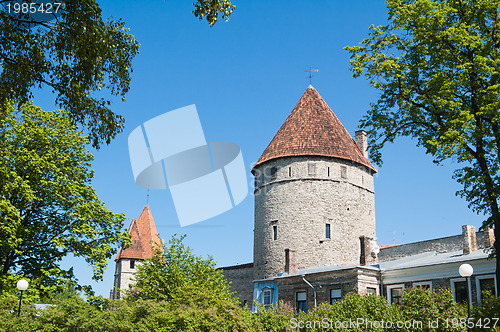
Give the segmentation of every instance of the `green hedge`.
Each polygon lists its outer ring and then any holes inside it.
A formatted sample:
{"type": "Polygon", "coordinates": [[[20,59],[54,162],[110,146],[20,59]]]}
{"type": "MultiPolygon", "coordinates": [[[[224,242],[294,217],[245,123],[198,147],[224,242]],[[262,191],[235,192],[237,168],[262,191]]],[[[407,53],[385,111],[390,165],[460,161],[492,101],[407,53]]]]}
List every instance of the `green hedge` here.
{"type": "MultiPolygon", "coordinates": [[[[166,301],[142,300],[133,301],[127,300],[111,301],[105,300],[88,303],[77,297],[61,301],[57,306],[38,312],[31,305],[23,305],[21,317],[17,317],[18,298],[6,297],[0,301],[0,331],[24,332],[35,331],[45,332],[52,331],[200,331],[374,331],[466,331],[467,307],[453,302],[450,290],[442,288],[431,293],[417,288],[404,291],[401,305],[389,305],[384,297],[368,296],[361,296],[357,294],[347,294],[341,302],[332,305],[322,304],[306,313],[297,314],[291,306],[281,301],[278,305],[267,310],[260,307],[257,313],[252,314],[248,308],[242,308],[232,303],[222,303],[215,307],[206,306],[202,307],[194,306],[190,302],[173,304],[166,301]]],[[[500,298],[483,296],[483,308],[473,309],[474,322],[482,322],[482,326],[475,327],[474,331],[500,331],[500,327],[493,328],[492,318],[500,316],[500,298]],[[484,325],[489,318],[490,328],[486,329],[484,325]]]]}

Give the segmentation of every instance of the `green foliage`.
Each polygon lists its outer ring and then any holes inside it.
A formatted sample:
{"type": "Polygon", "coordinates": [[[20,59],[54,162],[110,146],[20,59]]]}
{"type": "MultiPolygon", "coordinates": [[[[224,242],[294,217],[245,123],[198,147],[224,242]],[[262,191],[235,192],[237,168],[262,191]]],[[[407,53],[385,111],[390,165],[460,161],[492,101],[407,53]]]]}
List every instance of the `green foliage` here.
{"type": "MultiPolygon", "coordinates": [[[[463,166],[454,172],[454,177],[464,188],[456,193],[469,202],[470,209],[488,216],[481,228],[494,227],[496,238],[500,238],[500,211],[499,207],[500,177],[500,66],[499,0],[388,0],[389,24],[385,26],[371,26],[368,38],[364,39],[359,46],[345,47],[351,54],[351,65],[355,78],[364,75],[381,94],[361,122],[361,126],[369,130],[370,156],[378,164],[382,163],[380,150],[388,142],[393,142],[399,135],[413,138],[432,155],[436,163],[452,158],[463,166]]],[[[497,260],[497,284],[500,289],[500,264],[497,260]]],[[[499,251],[500,241],[495,242],[495,252],[499,251]]]]}
{"type": "Polygon", "coordinates": [[[254,331],[251,313],[246,309],[237,307],[234,312],[226,313],[205,308],[192,307],[188,309],[165,301],[142,300],[132,301],[104,301],[104,306],[100,308],[75,297],[59,302],[58,305],[38,312],[31,306],[23,305],[21,317],[17,318],[17,302],[15,298],[0,303],[0,331],[117,331],[124,332],[147,331],[167,331],[171,332],[184,331],[254,331]]]}
{"type": "Polygon", "coordinates": [[[300,314],[297,318],[296,315],[295,309],[287,303],[281,301],[275,306],[273,306],[266,310],[264,306],[256,302],[254,304],[256,308],[255,319],[256,323],[255,326],[258,331],[286,331],[286,329],[290,327],[290,323],[293,318],[297,319],[297,321],[301,321],[304,315],[300,314]]]}
{"type": "Polygon", "coordinates": [[[69,114],[63,111],[46,112],[33,105],[25,104],[17,111],[9,105],[5,117],[0,119],[0,209],[0,277],[3,293],[6,283],[12,284],[12,274],[21,275],[33,280],[33,287],[39,289],[42,298],[67,287],[67,282],[73,278],[73,270],[61,270],[58,263],[69,253],[75,256],[85,258],[86,262],[94,268],[94,279],[100,280],[108,260],[121,244],[128,239],[128,234],[123,228],[124,215],[113,213],[104,207],[90,184],[93,176],[90,166],[93,156],[84,148],[87,141],[71,122],[69,114]]]}
{"type": "Polygon", "coordinates": [[[101,9],[95,0],[78,1],[70,0],[64,1],[60,16],[52,21],[39,22],[38,26],[30,29],[19,27],[19,20],[24,18],[3,14],[0,19],[0,103],[0,114],[4,114],[6,105],[11,101],[21,104],[31,99],[33,89],[46,86],[56,94],[56,102],[70,113],[73,123],[79,123],[87,127],[93,145],[97,147],[104,142],[108,143],[118,133],[122,131],[124,119],[110,110],[110,101],[98,96],[98,91],[104,89],[113,95],[124,97],[129,89],[130,75],[132,71],[132,60],[138,52],[139,44],[133,36],[129,34],[122,21],[104,20],[101,15],[101,9]]]}
{"type": "Polygon", "coordinates": [[[201,20],[205,18],[211,27],[217,22],[220,13],[223,19],[227,22],[235,7],[230,0],[197,0],[194,4],[195,8],[193,12],[195,16],[201,20]]]}
{"type": "Polygon", "coordinates": [[[205,307],[224,304],[229,306],[237,305],[237,300],[232,295],[225,280],[222,275],[220,270],[216,270],[213,258],[209,257],[207,259],[194,255],[189,247],[184,246],[182,242],[185,236],[177,238],[174,234],[166,245],[153,247],[153,257],[140,264],[134,277],[136,281],[131,290],[126,294],[128,299],[132,300],[139,299],[150,299],[163,300],[189,306],[195,305],[205,307]]]}
{"type": "Polygon", "coordinates": [[[424,290],[420,288],[414,289],[407,289],[403,292],[402,303],[400,307],[401,316],[406,320],[429,322],[434,322],[440,328],[436,331],[454,331],[453,326],[453,320],[461,318],[467,317],[467,309],[465,305],[460,305],[453,301],[453,296],[450,288],[443,288],[437,289],[432,292],[429,290],[424,290]]]}
{"type": "Polygon", "coordinates": [[[494,328],[493,327],[494,322],[491,318],[500,318],[500,297],[496,297],[488,291],[482,292],[482,306],[474,309],[474,316],[477,320],[481,320],[483,327],[482,329],[477,323],[475,331],[483,331],[487,329],[489,331],[500,331],[500,322],[499,320],[494,328]],[[488,328],[486,328],[486,324],[488,324],[488,328]]]}
{"type": "MultiPolygon", "coordinates": [[[[39,21],[37,26],[27,29],[22,22],[28,18],[2,14],[0,20],[0,117],[4,115],[6,105],[13,100],[17,104],[27,103],[33,97],[32,90],[45,86],[56,95],[56,103],[71,114],[71,120],[87,129],[92,145],[98,149],[103,142],[107,144],[119,133],[123,130],[124,118],[111,110],[108,95],[119,96],[123,101],[130,87],[133,58],[139,53],[139,43],[126,27],[123,21],[103,18],[101,8],[96,0],[62,0],[63,5],[59,16],[51,21],[39,21]]],[[[216,22],[220,13],[226,22],[235,8],[229,0],[197,0],[194,4],[194,15],[207,21],[212,27],[216,22]]]]}
{"type": "MultiPolygon", "coordinates": [[[[389,305],[385,299],[374,295],[362,296],[355,294],[347,294],[342,301],[331,305],[323,303],[305,313],[297,314],[291,306],[282,302],[266,311],[262,306],[255,315],[247,308],[234,307],[231,311],[218,310],[218,308],[192,305],[188,306],[168,301],[139,299],[132,301],[124,300],[112,301],[103,299],[100,306],[85,302],[77,297],[68,298],[59,302],[56,306],[37,312],[32,306],[23,305],[21,317],[17,319],[17,309],[18,299],[12,297],[0,302],[0,331],[63,331],[118,331],[122,332],[143,331],[245,331],[252,332],[271,331],[275,332],[304,331],[310,332],[329,331],[418,331],[457,331],[466,332],[466,328],[458,326],[452,327],[451,320],[446,329],[446,318],[453,318],[465,321],[467,317],[466,308],[453,302],[451,292],[443,289],[433,293],[419,290],[404,290],[402,305],[389,305]],[[428,327],[427,323],[436,319],[440,322],[439,326],[428,327]],[[423,325],[410,326],[412,321],[422,321],[423,325]],[[397,327],[397,322],[403,322],[403,327],[397,327]],[[394,326],[386,329],[382,326],[394,326]]],[[[474,319],[499,316],[498,299],[485,297],[482,308],[474,311],[474,319]]]]}

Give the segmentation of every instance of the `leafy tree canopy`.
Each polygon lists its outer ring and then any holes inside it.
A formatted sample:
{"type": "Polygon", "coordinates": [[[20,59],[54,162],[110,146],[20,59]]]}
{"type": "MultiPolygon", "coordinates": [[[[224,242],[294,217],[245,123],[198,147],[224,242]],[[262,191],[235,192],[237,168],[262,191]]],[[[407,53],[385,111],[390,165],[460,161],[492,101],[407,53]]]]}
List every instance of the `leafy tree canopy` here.
{"type": "Polygon", "coordinates": [[[61,278],[71,279],[73,275],[72,271],[61,270],[59,266],[61,259],[70,253],[75,256],[84,258],[89,265],[93,266],[94,272],[93,278],[97,280],[101,279],[106,262],[123,242],[128,239],[128,234],[123,228],[124,215],[111,213],[98,198],[90,184],[93,174],[89,166],[94,157],[84,147],[89,140],[71,124],[70,115],[63,111],[46,112],[33,105],[25,104],[18,111],[8,105],[4,117],[0,119],[0,208],[0,278],[13,274],[21,274],[32,279],[42,279],[46,288],[58,283],[61,278]]]}
{"type": "Polygon", "coordinates": [[[134,278],[136,282],[132,287],[131,291],[125,294],[129,300],[145,299],[164,300],[181,305],[201,307],[209,307],[214,306],[218,308],[224,306],[233,307],[237,305],[238,301],[232,294],[220,270],[216,270],[214,260],[210,257],[206,259],[193,254],[191,249],[185,246],[182,242],[185,236],[179,238],[174,235],[164,247],[154,246],[154,256],[150,259],[146,259],[138,268],[134,278]]]}
{"type": "MultiPolygon", "coordinates": [[[[124,118],[110,110],[110,100],[102,91],[124,98],[129,89],[133,58],[138,54],[139,44],[121,20],[103,19],[101,9],[96,0],[61,0],[62,6],[55,16],[47,15],[54,20],[37,19],[28,15],[9,15],[0,9],[0,117],[5,116],[8,102],[13,101],[17,104],[23,104],[32,98],[32,92],[35,88],[48,87],[56,96],[56,103],[71,114],[72,123],[80,124],[87,129],[92,145],[97,148],[103,143],[107,144],[119,133],[123,130],[124,118]],[[26,24],[27,21],[39,24],[26,24]]],[[[219,13],[227,21],[234,8],[229,0],[199,0],[194,3],[194,16],[207,20],[210,25],[216,24],[219,13]]]]}
{"type": "Polygon", "coordinates": [[[194,4],[195,8],[193,12],[195,16],[201,20],[205,18],[211,27],[217,22],[219,15],[227,22],[235,7],[230,0],[197,0],[194,4]]]}
{"type": "MultiPolygon", "coordinates": [[[[499,128],[500,112],[500,50],[499,0],[388,0],[389,24],[385,26],[371,26],[369,36],[357,46],[345,47],[351,54],[351,63],[355,78],[364,75],[381,94],[361,122],[361,126],[369,129],[370,155],[374,161],[381,165],[380,149],[388,142],[393,142],[398,136],[408,136],[413,138],[433,156],[436,163],[454,157],[462,167],[455,170],[454,177],[464,187],[457,194],[465,198],[473,210],[488,216],[482,228],[494,226],[496,239],[500,239],[500,213],[499,207],[500,177],[500,132],[499,128]]],[[[500,290],[500,262],[497,258],[497,286],[500,290]]],[[[500,240],[496,240],[494,248],[500,253],[500,240]]]]}

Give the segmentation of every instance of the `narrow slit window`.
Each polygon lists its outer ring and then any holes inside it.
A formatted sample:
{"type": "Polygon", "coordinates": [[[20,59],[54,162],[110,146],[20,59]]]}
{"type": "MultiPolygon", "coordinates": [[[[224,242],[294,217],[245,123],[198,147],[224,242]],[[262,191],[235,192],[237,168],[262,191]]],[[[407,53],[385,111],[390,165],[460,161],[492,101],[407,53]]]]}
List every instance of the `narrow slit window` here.
{"type": "Polygon", "coordinates": [[[271,170],[270,174],[271,176],[271,180],[276,180],[277,176],[277,167],[272,167],[271,170]]]}
{"type": "Polygon", "coordinates": [[[331,238],[330,225],[328,222],[326,225],[326,232],[325,236],[328,240],[329,239],[331,238]]]}
{"type": "Polygon", "coordinates": [[[289,173],[289,177],[293,176],[292,175],[292,172],[291,167],[289,167],[288,172],[289,173]]]}
{"type": "Polygon", "coordinates": [[[327,167],[327,176],[330,177],[330,167],[327,167]]]}
{"type": "Polygon", "coordinates": [[[340,167],[341,173],[341,178],[346,179],[347,177],[347,168],[346,166],[342,166],[340,167]]]}
{"type": "Polygon", "coordinates": [[[314,163],[309,163],[308,166],[308,175],[312,176],[316,175],[316,164],[314,163]]]}
{"type": "Polygon", "coordinates": [[[275,224],[273,227],[273,239],[276,240],[277,240],[277,227],[275,224]]]}

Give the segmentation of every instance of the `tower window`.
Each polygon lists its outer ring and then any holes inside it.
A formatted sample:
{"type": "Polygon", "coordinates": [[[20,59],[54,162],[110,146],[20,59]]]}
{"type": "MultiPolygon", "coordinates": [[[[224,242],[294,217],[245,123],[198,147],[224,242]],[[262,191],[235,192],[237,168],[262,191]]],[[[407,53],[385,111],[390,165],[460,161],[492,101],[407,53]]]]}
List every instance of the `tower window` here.
{"type": "Polygon", "coordinates": [[[316,175],[316,164],[314,163],[308,163],[308,175],[312,176],[316,175]]]}
{"type": "Polygon", "coordinates": [[[325,237],[328,239],[332,238],[331,237],[330,229],[330,225],[328,222],[326,225],[326,232],[325,237]]]}
{"type": "Polygon", "coordinates": [[[340,166],[341,174],[341,178],[346,179],[347,177],[347,167],[345,166],[340,166]]]}
{"type": "Polygon", "coordinates": [[[135,260],[131,260],[130,263],[130,269],[135,269],[135,260]]]}
{"type": "Polygon", "coordinates": [[[327,167],[327,176],[330,177],[330,167],[327,167]]]}
{"type": "Polygon", "coordinates": [[[290,166],[288,172],[289,173],[289,177],[293,176],[292,175],[292,171],[290,166]]]}
{"type": "Polygon", "coordinates": [[[276,240],[277,240],[277,227],[275,224],[273,227],[273,239],[276,240]]]}
{"type": "Polygon", "coordinates": [[[270,172],[271,178],[271,180],[276,180],[277,176],[277,167],[272,167],[270,172]]]}

